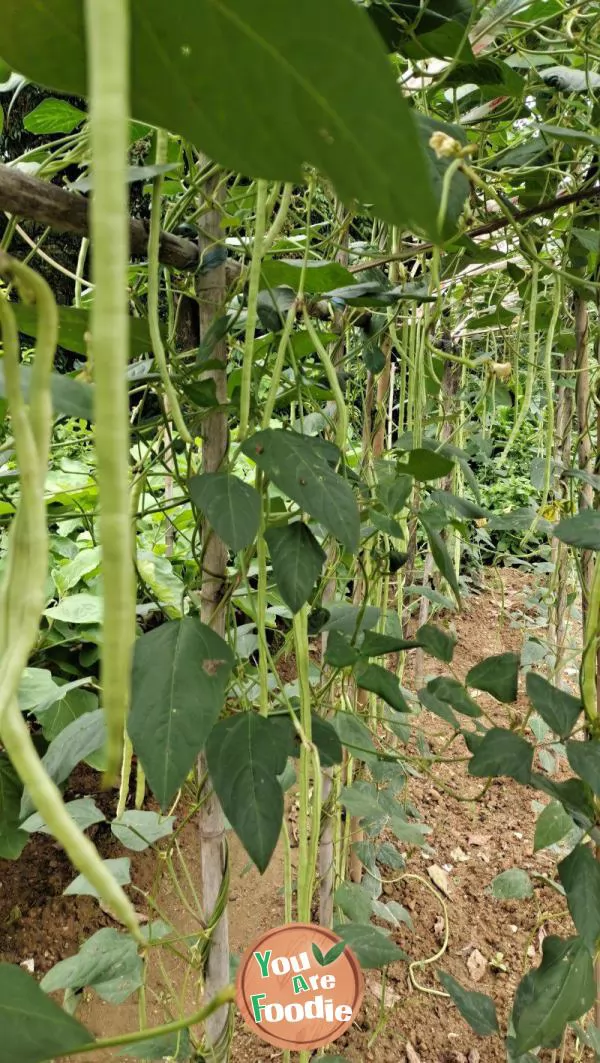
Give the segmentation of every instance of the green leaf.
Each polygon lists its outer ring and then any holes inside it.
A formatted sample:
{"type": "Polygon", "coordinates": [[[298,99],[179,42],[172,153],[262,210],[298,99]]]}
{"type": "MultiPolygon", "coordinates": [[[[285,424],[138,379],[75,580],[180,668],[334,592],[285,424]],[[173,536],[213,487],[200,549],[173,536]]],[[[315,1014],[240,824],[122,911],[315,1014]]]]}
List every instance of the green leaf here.
{"type": "Polygon", "coordinates": [[[111,823],[111,830],[115,837],[127,848],[134,851],[142,851],[154,844],[159,840],[172,834],[175,820],[172,816],[162,816],[155,812],[134,809],[125,811],[120,817],[111,823]]]}
{"type": "Polygon", "coordinates": [[[405,507],[413,489],[414,482],[411,476],[404,474],[398,474],[391,480],[378,483],[376,489],[378,498],[392,517],[399,514],[405,507]]]}
{"type": "Polygon", "coordinates": [[[387,903],[383,903],[377,900],[372,900],[372,912],[378,918],[390,923],[397,928],[404,924],[412,931],[414,927],[412,919],[407,909],[394,900],[387,903]]]}
{"type": "Polygon", "coordinates": [[[476,85],[481,88],[494,88],[498,90],[498,95],[509,96],[519,96],[524,90],[524,80],[517,72],[505,63],[488,58],[481,58],[472,63],[460,63],[453,67],[444,81],[444,87],[458,87],[468,84],[476,85]]]}
{"type": "Polygon", "coordinates": [[[130,1045],[121,1050],[118,1054],[138,1059],[146,1060],[167,1060],[171,1063],[187,1063],[192,1057],[192,1051],[188,1031],[184,1029],[174,1033],[160,1036],[138,1042],[134,1045],[130,1045]]]}
{"type": "Polygon", "coordinates": [[[210,777],[225,814],[249,855],[262,874],[266,869],[278,840],[283,818],[283,795],[277,776],[283,773],[287,759],[287,751],[279,730],[271,725],[272,721],[247,710],[236,716],[220,721],[213,729],[207,742],[206,751],[210,777]]]}
{"type": "MultiPolygon", "coordinates": [[[[340,740],[331,722],[323,719],[315,713],[311,713],[312,740],[319,753],[321,767],[329,767],[342,762],[343,752],[340,740]]],[[[300,756],[301,741],[290,715],[277,713],[268,718],[273,733],[277,727],[281,738],[282,748],[285,747],[288,756],[295,757],[300,756]]]]}
{"type": "Polygon", "coordinates": [[[351,667],[355,664],[359,657],[358,651],[351,643],[348,637],[336,630],[328,632],[325,656],[325,662],[335,668],[340,668],[351,667]]]}
{"type": "MultiPolygon", "coordinates": [[[[101,709],[86,714],[75,720],[62,730],[55,740],[51,743],[42,760],[46,772],[57,785],[67,779],[76,765],[104,746],[106,734],[104,715],[101,709]]],[[[21,814],[23,818],[29,815],[33,810],[33,804],[26,790],[21,805],[21,814]]]]}
{"type": "Polygon", "coordinates": [[[18,859],[28,841],[28,834],[19,827],[21,817],[20,810],[23,791],[23,786],[7,755],[0,751],[0,859],[7,860],[13,860],[18,859]]]}
{"type": "Polygon", "coordinates": [[[360,522],[357,504],[348,482],[331,469],[317,440],[291,431],[278,429],[268,429],[257,433],[242,444],[242,449],[276,485],[282,491],[317,521],[322,524],[352,552],[359,548],[360,522]]]}
{"type": "Polygon", "coordinates": [[[352,713],[338,711],[331,722],[342,744],[354,758],[369,763],[377,760],[377,752],[370,731],[359,717],[352,713]]]}
{"type": "MultiPolygon", "coordinates": [[[[105,868],[114,878],[118,884],[122,886],[127,885],[131,882],[130,869],[130,858],[114,858],[103,861],[105,868]]],[[[80,874],[75,878],[63,892],[63,895],[85,895],[95,897],[99,899],[99,895],[96,889],[87,879],[84,875],[80,874]]]]}
{"type": "MultiPolygon", "coordinates": [[[[540,131],[553,138],[569,143],[588,145],[600,147],[600,136],[588,131],[551,125],[540,122],[539,127],[540,131]]],[[[572,230],[574,233],[578,230],[572,230]]]]}
{"type": "Polygon", "coordinates": [[[326,554],[306,524],[301,521],[295,521],[283,527],[274,527],[266,530],[265,537],[271,558],[273,574],[282,597],[294,615],[309,600],[326,559],[326,554]]]}
{"type": "MultiPolygon", "coordinates": [[[[105,821],[105,817],[91,797],[84,797],[65,803],[65,807],[71,817],[81,830],[85,830],[90,826],[105,821]]],[[[22,829],[28,833],[39,832],[52,835],[52,831],[48,828],[42,814],[35,813],[22,823],[22,829]]]]}
{"type": "MultiPolygon", "coordinates": [[[[594,254],[600,253],[600,233],[597,229],[573,229],[572,233],[583,247],[594,254]]],[[[600,145],[600,136],[597,139],[600,145]]]]}
{"type": "Polygon", "coordinates": [[[70,133],[78,127],[87,117],[86,113],[75,107],[65,100],[54,98],[46,98],[33,110],[26,115],[23,120],[23,127],[30,133],[41,135],[60,133],[70,133]]]}
{"type": "Polygon", "coordinates": [[[458,712],[472,718],[479,718],[482,714],[481,710],[477,704],[470,696],[464,686],[457,680],[451,677],[439,676],[427,683],[427,689],[431,691],[437,699],[448,703],[458,712]]]}
{"type": "Polygon", "coordinates": [[[530,671],[526,675],[526,687],[528,696],[535,709],[549,727],[562,739],[566,738],[571,732],[583,708],[581,701],[569,693],[554,686],[542,676],[530,671]]]}
{"type": "Polygon", "coordinates": [[[582,510],[573,517],[562,519],[554,529],[554,536],[569,545],[592,550],[600,550],[600,511],[589,509],[582,510]]]}
{"type": "Polygon", "coordinates": [[[399,681],[395,675],[379,665],[373,664],[366,664],[361,660],[355,667],[354,673],[358,687],[371,692],[380,697],[395,710],[402,713],[409,713],[410,709],[402,693],[399,681]]]}
{"type": "Polygon", "coordinates": [[[372,627],[379,621],[380,611],[377,607],[369,606],[353,606],[346,602],[335,602],[330,606],[328,619],[321,626],[321,630],[330,632],[335,631],[354,637],[356,633],[372,627]]]}
{"type": "MultiPolygon", "coordinates": [[[[85,356],[89,354],[90,314],[89,309],[61,306],[59,310],[59,345],[75,353],[85,356]]],[[[140,317],[129,317],[130,355],[137,358],[141,355],[152,351],[148,320],[140,317]]],[[[35,306],[16,302],[13,309],[16,316],[19,331],[31,337],[37,337],[38,318],[35,306]]],[[[93,387],[88,385],[89,390],[93,395],[93,387]]],[[[60,0],[51,0],[51,2],[60,2],[60,0]]]]}
{"type": "Polygon", "coordinates": [[[420,627],[415,635],[415,641],[424,648],[426,652],[435,658],[447,663],[452,661],[456,640],[456,635],[451,632],[445,631],[431,624],[425,624],[420,627]]]}
{"type": "Polygon", "coordinates": [[[533,896],[533,887],[529,876],[523,869],[513,868],[501,873],[494,878],[491,884],[491,892],[493,897],[500,900],[517,899],[525,899],[533,896]]]}
{"type": "Polygon", "coordinates": [[[261,497],[253,487],[233,475],[225,473],[207,473],[190,478],[188,487],[192,501],[199,511],[204,513],[217,535],[235,552],[244,549],[254,541],[259,528],[261,511],[261,497]]]}
{"type": "Polygon", "coordinates": [[[406,640],[402,638],[374,631],[366,631],[360,644],[359,652],[362,657],[369,657],[385,655],[408,649],[416,648],[421,644],[416,639],[412,640],[406,640]]]}
{"type": "Polygon", "coordinates": [[[69,690],[68,685],[64,696],[60,697],[60,692],[62,688],[58,688],[58,697],[54,704],[49,708],[44,707],[44,711],[37,709],[35,714],[42,727],[42,732],[46,741],[51,742],[71,723],[87,713],[93,712],[98,709],[98,696],[90,691],[79,688],[69,690]]]}
{"type": "Polygon", "coordinates": [[[29,712],[41,705],[51,705],[60,695],[60,686],[54,682],[51,674],[47,669],[33,668],[26,668],[22,675],[19,685],[18,692],[19,709],[23,712],[29,712]]]}
{"type": "Polygon", "coordinates": [[[70,561],[53,570],[53,577],[59,595],[63,596],[87,576],[97,570],[101,562],[101,547],[92,547],[85,549],[80,549],[76,556],[70,561]]]}
{"type": "Polygon", "coordinates": [[[395,945],[385,934],[382,930],[370,925],[362,925],[353,923],[334,926],[334,931],[353,952],[362,968],[380,968],[399,961],[404,961],[408,959],[406,953],[395,945]]]}
{"type": "Polygon", "coordinates": [[[418,481],[423,482],[443,478],[453,471],[454,464],[450,459],[432,450],[419,448],[415,448],[408,452],[408,459],[401,467],[403,472],[405,471],[418,481]]]}
{"type": "Polygon", "coordinates": [[[421,510],[418,515],[418,519],[425,530],[433,559],[442,576],[446,580],[454,595],[460,607],[460,592],[455,567],[440,532],[436,529],[430,515],[427,511],[421,510]]]}
{"type": "MultiPolygon", "coordinates": [[[[400,93],[382,43],[365,12],[343,0],[304,0],[303,21],[321,27],[317,37],[298,35],[294,0],[255,0],[250,14],[245,0],[179,0],[176,19],[161,0],[134,0],[131,6],[132,71],[131,106],[133,119],[178,133],[227,169],[251,176],[301,183],[305,162],[330,176],[342,200],[371,203],[374,213],[399,226],[422,228],[433,235],[436,214],[426,164],[409,106],[400,93]],[[331,41],[345,58],[344,64],[331,63],[331,41]]],[[[33,80],[71,95],[83,95],[87,89],[83,4],[72,0],[46,0],[41,9],[36,0],[7,0],[3,12],[2,53],[7,63],[33,80]]]]}
{"type": "MultiPolygon", "coordinates": [[[[310,294],[326,293],[333,289],[356,284],[353,274],[339,263],[332,261],[307,261],[304,275],[304,292],[310,294]]],[[[287,286],[298,292],[301,276],[305,265],[302,258],[293,260],[287,259],[264,259],[261,268],[261,276],[264,283],[269,287],[287,286]]]]}
{"type": "Polygon", "coordinates": [[[513,702],[517,699],[518,681],[519,657],[513,653],[509,652],[487,658],[471,668],[466,677],[466,685],[489,693],[500,702],[507,703],[513,702]]]}
{"type": "Polygon", "coordinates": [[[151,789],[162,808],[166,807],[185,780],[220,713],[234,659],[231,649],[220,636],[196,617],[186,617],[181,620],[168,622],[143,635],[136,641],[134,654],[131,710],[128,721],[128,729],[135,751],[141,762],[151,789]]]}
{"type": "Polygon", "coordinates": [[[534,838],[534,853],[559,842],[573,829],[573,822],[571,818],[565,811],[560,803],[554,800],[545,807],[537,819],[534,838]]]}
{"type": "Polygon", "coordinates": [[[50,993],[63,989],[69,989],[76,992],[86,987],[93,988],[102,999],[111,1004],[121,1004],[143,984],[143,963],[138,954],[136,944],[130,936],[113,928],[103,928],[85,941],[77,954],[58,963],[45,975],[40,984],[45,993],[50,993]]]}
{"type": "Polygon", "coordinates": [[[182,615],[182,601],[185,589],[182,581],[176,574],[168,557],[159,555],[149,550],[137,550],[136,563],[139,575],[155,599],[162,607],[165,614],[171,619],[176,619],[182,615]]]}
{"type": "Polygon", "coordinates": [[[569,855],[558,864],[558,872],[561,883],[566,893],[569,908],[576,930],[587,946],[593,956],[594,955],[600,934],[600,865],[589,846],[578,844],[569,855]]]}
{"type": "Polygon", "coordinates": [[[473,10],[471,0],[433,0],[424,7],[420,5],[419,0],[393,0],[393,3],[377,3],[370,6],[369,12],[390,50],[399,51],[414,58],[422,58],[432,55],[442,58],[447,57],[454,59],[460,56],[466,59],[473,57],[467,34],[467,27],[473,10]],[[407,23],[412,31],[407,33],[407,23]]]}
{"type": "Polygon", "coordinates": [[[595,999],[595,984],[592,958],[583,941],[578,937],[562,940],[555,936],[547,936],[542,943],[543,957],[541,965],[523,978],[517,990],[513,1011],[516,1050],[522,1053],[538,1046],[552,1046],[561,1035],[567,1023],[577,1019],[591,1008],[595,999]]]}
{"type": "Polygon", "coordinates": [[[479,992],[466,990],[448,973],[440,971],[436,974],[444,988],[448,993],[462,1016],[477,1035],[485,1037],[499,1032],[495,1005],[492,999],[488,996],[479,992]]]}
{"type": "Polygon", "coordinates": [[[349,882],[342,882],[335,891],[335,903],[352,923],[368,923],[371,915],[372,898],[366,890],[360,884],[349,882]]]}
{"type": "Polygon", "coordinates": [[[461,725],[448,703],[436,697],[428,687],[418,690],[418,697],[420,702],[428,711],[432,712],[439,717],[452,726],[455,730],[460,731],[461,725]]]}
{"type": "Polygon", "coordinates": [[[70,624],[83,624],[88,625],[101,624],[103,619],[103,600],[98,596],[84,592],[63,599],[57,605],[44,610],[43,615],[52,620],[58,620],[70,624]]]}
{"type": "Polygon", "coordinates": [[[468,770],[470,775],[476,777],[505,776],[527,785],[531,779],[531,771],[533,759],[533,747],[520,735],[503,728],[492,728],[486,733],[469,763],[468,770]]]}
{"type": "Polygon", "coordinates": [[[432,500],[440,503],[446,510],[450,510],[467,519],[478,519],[490,517],[489,511],[471,500],[461,496],[457,496],[445,490],[440,489],[436,489],[430,492],[432,500]]]}
{"type": "Polygon", "coordinates": [[[600,741],[594,740],[587,742],[573,740],[566,743],[567,758],[573,771],[591,787],[596,796],[600,796],[600,741]]]}
{"type": "Polygon", "coordinates": [[[532,772],[531,782],[534,787],[561,803],[565,810],[572,818],[578,826],[588,829],[595,820],[595,815],[592,792],[587,784],[578,778],[572,778],[559,782],[538,773],[532,772]]]}
{"type": "Polygon", "coordinates": [[[0,1027],[2,1031],[0,1042],[0,1063],[39,1063],[74,1051],[93,1042],[94,1037],[77,1021],[46,996],[35,980],[21,968],[8,964],[0,964],[0,1027]]]}

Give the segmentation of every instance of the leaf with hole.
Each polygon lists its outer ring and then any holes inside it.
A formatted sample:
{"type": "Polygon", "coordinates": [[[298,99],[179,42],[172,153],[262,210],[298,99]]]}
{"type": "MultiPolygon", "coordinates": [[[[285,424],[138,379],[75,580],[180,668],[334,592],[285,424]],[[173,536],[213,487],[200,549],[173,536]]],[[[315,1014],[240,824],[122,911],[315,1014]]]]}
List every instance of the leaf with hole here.
{"type": "MultiPolygon", "coordinates": [[[[424,154],[409,106],[399,91],[380,38],[365,12],[343,0],[303,0],[304,24],[321,26],[317,37],[298,35],[294,0],[254,0],[251,15],[244,0],[179,0],[175,17],[161,0],[133,0],[131,7],[132,76],[131,107],[133,119],[178,133],[227,169],[250,176],[301,183],[306,162],[329,176],[343,201],[369,203],[376,214],[397,225],[435,231],[436,210],[424,154]],[[331,65],[331,40],[347,59],[343,64],[331,65]]],[[[83,3],[70,0],[46,0],[41,8],[35,0],[7,0],[3,10],[2,50],[5,61],[31,79],[72,96],[87,92],[83,3]]]]}
{"type": "Polygon", "coordinates": [[[477,1035],[485,1037],[499,1032],[499,1029],[495,1005],[492,999],[486,995],[476,991],[469,991],[465,989],[448,973],[439,971],[437,975],[439,980],[453,1001],[460,1013],[477,1035]]]}
{"type": "Polygon", "coordinates": [[[549,727],[562,739],[566,738],[571,732],[583,708],[581,701],[569,693],[554,686],[542,676],[529,670],[526,677],[526,688],[528,696],[535,709],[549,727]]]}
{"type": "Polygon", "coordinates": [[[326,559],[326,554],[306,524],[301,521],[295,521],[283,527],[274,527],[266,530],[265,537],[269,550],[274,576],[281,595],[293,614],[297,613],[311,596],[326,559]]]}
{"type": "Polygon", "coordinates": [[[468,671],[465,682],[467,686],[489,693],[500,702],[507,703],[513,702],[517,699],[518,681],[519,657],[513,653],[510,652],[492,656],[483,660],[468,671]]]}
{"type": "Polygon", "coordinates": [[[20,967],[4,963],[0,965],[0,1026],[2,1033],[0,1044],[0,1063],[38,1063],[61,1056],[65,1053],[74,1053],[85,1045],[91,1044],[95,1038],[81,1024],[46,996],[35,980],[20,967]]]}
{"type": "Polygon", "coordinates": [[[570,913],[577,931],[592,955],[594,955],[600,934],[600,865],[588,845],[578,844],[569,855],[558,864],[559,879],[566,893],[570,913]]]}
{"type": "Polygon", "coordinates": [[[358,547],[360,530],[358,507],[349,483],[332,469],[324,456],[320,441],[284,429],[267,429],[255,434],[242,444],[242,449],[276,485],[282,491],[315,520],[322,524],[352,552],[358,547]]]}
{"type": "Polygon", "coordinates": [[[196,617],[185,617],[178,621],[171,621],[142,635],[135,644],[132,678],[132,703],[128,723],[128,729],[135,751],[141,762],[151,789],[162,808],[167,806],[183,783],[197,756],[201,752],[222,708],[234,658],[232,651],[220,636],[196,617]]]}
{"type": "Polygon", "coordinates": [[[520,983],[516,993],[512,1016],[515,1032],[515,1050],[521,1053],[539,1046],[553,1046],[561,1036],[567,1023],[580,1018],[592,1007],[595,997],[595,983],[592,957],[583,941],[578,936],[563,940],[555,936],[547,936],[542,943],[543,958],[540,966],[526,975],[520,983]]]}
{"type": "Polygon", "coordinates": [[[112,928],[102,928],[84,942],[77,954],[57,963],[42,979],[41,988],[47,993],[68,989],[77,992],[87,987],[94,989],[101,999],[111,1004],[121,1004],[143,984],[144,973],[142,960],[138,954],[136,943],[129,935],[112,928]]]}
{"type": "Polygon", "coordinates": [[[533,758],[533,746],[521,736],[507,729],[494,727],[488,730],[469,763],[468,770],[470,775],[481,778],[490,777],[510,777],[523,784],[528,784],[531,780],[531,773],[533,758]]]}
{"type": "Polygon", "coordinates": [[[266,870],[278,840],[283,819],[283,794],[277,778],[285,769],[288,753],[278,728],[271,726],[271,721],[250,710],[221,721],[214,727],[207,742],[206,753],[210,777],[226,816],[249,855],[261,873],[266,870]]]}
{"type": "Polygon", "coordinates": [[[260,524],[261,498],[255,488],[233,475],[225,473],[205,473],[192,477],[188,482],[188,487],[192,501],[198,510],[205,515],[217,535],[235,552],[244,549],[254,541],[260,524]]]}

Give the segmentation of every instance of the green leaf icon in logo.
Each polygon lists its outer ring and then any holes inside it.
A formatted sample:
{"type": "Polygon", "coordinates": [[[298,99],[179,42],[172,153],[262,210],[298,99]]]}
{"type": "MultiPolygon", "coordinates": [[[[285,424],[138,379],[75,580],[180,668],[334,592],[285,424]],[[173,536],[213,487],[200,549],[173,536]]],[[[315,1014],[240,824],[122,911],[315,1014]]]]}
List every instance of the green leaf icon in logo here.
{"type": "Polygon", "coordinates": [[[345,942],[341,941],[337,943],[324,955],[315,943],[311,944],[312,952],[319,965],[323,967],[330,965],[337,960],[344,950],[345,946],[345,942]]]}

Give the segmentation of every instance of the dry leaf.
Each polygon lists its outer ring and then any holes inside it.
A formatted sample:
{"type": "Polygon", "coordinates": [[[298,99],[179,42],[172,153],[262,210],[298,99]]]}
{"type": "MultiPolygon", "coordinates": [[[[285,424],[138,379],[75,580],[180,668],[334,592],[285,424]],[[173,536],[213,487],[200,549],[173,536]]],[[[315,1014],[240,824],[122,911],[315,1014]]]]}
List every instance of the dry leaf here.
{"type": "Polygon", "coordinates": [[[427,868],[428,874],[434,884],[446,897],[450,897],[450,891],[449,878],[447,872],[437,865],[435,864],[427,868]]]}
{"type": "Polygon", "coordinates": [[[480,1053],[476,1048],[472,1048],[468,1054],[468,1063],[480,1063],[480,1053]]]}
{"type": "MultiPolygon", "coordinates": [[[[400,995],[394,991],[390,985],[386,984],[384,995],[384,1005],[386,1009],[391,1009],[401,1000],[400,995]]],[[[375,977],[366,979],[366,985],[368,989],[378,1001],[381,1001],[382,989],[382,985],[381,980],[375,977]]]]}
{"type": "Polygon", "coordinates": [[[487,962],[485,958],[479,950],[475,948],[471,952],[467,960],[467,966],[472,981],[479,982],[485,975],[487,968],[487,962]]]}
{"type": "Polygon", "coordinates": [[[465,862],[469,861],[469,857],[459,846],[451,851],[450,856],[454,863],[465,862]]]}
{"type": "Polygon", "coordinates": [[[405,1047],[406,1057],[406,1063],[422,1063],[421,1059],[414,1048],[409,1041],[407,1042],[405,1047]]]}
{"type": "Polygon", "coordinates": [[[445,921],[442,916],[438,916],[436,919],[433,930],[434,936],[438,943],[442,944],[445,936],[445,921]]]}

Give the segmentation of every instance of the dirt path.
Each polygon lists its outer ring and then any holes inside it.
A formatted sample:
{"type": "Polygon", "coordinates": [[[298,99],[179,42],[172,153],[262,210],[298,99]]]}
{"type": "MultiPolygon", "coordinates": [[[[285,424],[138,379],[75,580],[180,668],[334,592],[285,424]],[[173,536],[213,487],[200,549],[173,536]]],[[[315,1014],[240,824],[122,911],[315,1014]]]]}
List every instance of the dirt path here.
{"type": "MultiPolygon", "coordinates": [[[[503,1022],[525,965],[538,963],[545,933],[570,933],[570,922],[561,897],[537,878],[532,898],[518,901],[497,901],[489,894],[488,885],[498,873],[516,867],[540,874],[550,874],[556,859],[546,851],[533,855],[534,793],[506,779],[493,783],[483,801],[475,801],[482,788],[460,765],[443,765],[436,779],[420,777],[410,779],[408,796],[432,830],[428,851],[412,854],[407,870],[420,878],[385,882],[383,899],[400,901],[410,912],[415,930],[404,928],[391,936],[416,960],[426,960],[440,952],[444,934],[445,904],[449,934],[448,946],[436,962],[414,970],[420,989],[411,984],[405,963],[389,969],[384,1012],[381,1008],[381,976],[377,971],[366,972],[367,992],[358,1025],[334,1046],[351,1063],[499,1063],[507,1058],[500,1042],[476,1038],[448,999],[431,992],[440,988],[433,972],[443,968],[467,987],[492,994],[503,1022]],[[430,867],[435,864],[447,873],[447,897],[428,889],[430,867]],[[461,800],[450,797],[448,791],[455,791],[461,800]]],[[[111,922],[90,898],[62,898],[61,892],[73,876],[63,855],[46,837],[38,834],[17,863],[0,862],[0,959],[18,963],[32,959],[40,976],[58,960],[74,953],[88,934],[111,922]]],[[[503,591],[489,580],[485,593],[467,598],[463,613],[452,619],[459,637],[453,664],[461,677],[482,657],[508,650],[521,651],[524,623],[510,625],[515,613],[526,613],[532,582],[521,573],[509,569],[503,573],[503,591]]],[[[259,876],[233,837],[230,921],[232,950],[239,955],[262,930],[282,922],[281,863],[277,853],[264,877],[259,876]]],[[[171,960],[163,971],[151,971],[148,1022],[159,1022],[195,1006],[199,981],[193,971],[182,986],[181,964],[171,960]]],[[[134,1000],[117,1007],[103,1003],[90,991],[78,1014],[93,1032],[106,1036],[138,1026],[138,1005],[134,1000]]],[[[258,1042],[237,1022],[232,1063],[249,1063],[280,1058],[280,1052],[258,1042]]],[[[157,894],[161,910],[184,934],[198,934],[198,927],[171,886],[163,882],[157,894]]],[[[139,889],[152,893],[153,855],[134,855],[131,878],[139,889]]],[[[190,873],[195,879],[198,866],[195,828],[190,824],[180,839],[190,873]]],[[[436,717],[423,713],[423,730],[433,749],[449,731],[436,717]]],[[[103,856],[117,855],[118,848],[109,835],[101,832],[98,839],[103,856]]],[[[425,679],[443,670],[437,661],[425,657],[425,679]]],[[[590,1059],[568,1047],[566,1063],[590,1059]]],[[[503,722],[495,704],[484,695],[481,700],[503,722]]],[[[410,671],[403,681],[411,688],[410,671]]],[[[520,700],[516,712],[526,709],[520,700]]]]}

